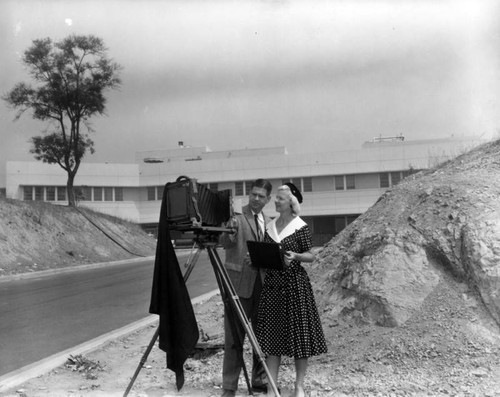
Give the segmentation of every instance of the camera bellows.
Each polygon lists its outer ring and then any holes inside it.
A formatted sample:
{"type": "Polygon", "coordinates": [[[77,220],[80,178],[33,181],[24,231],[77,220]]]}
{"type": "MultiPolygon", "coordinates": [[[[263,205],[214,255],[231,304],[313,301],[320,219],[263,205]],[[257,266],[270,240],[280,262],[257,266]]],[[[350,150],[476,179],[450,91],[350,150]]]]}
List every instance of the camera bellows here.
{"type": "Polygon", "coordinates": [[[196,179],[183,176],[179,176],[175,182],[165,184],[167,204],[167,221],[171,228],[184,228],[204,226],[212,226],[216,227],[220,226],[230,218],[231,198],[231,190],[214,191],[198,183],[196,179]]]}

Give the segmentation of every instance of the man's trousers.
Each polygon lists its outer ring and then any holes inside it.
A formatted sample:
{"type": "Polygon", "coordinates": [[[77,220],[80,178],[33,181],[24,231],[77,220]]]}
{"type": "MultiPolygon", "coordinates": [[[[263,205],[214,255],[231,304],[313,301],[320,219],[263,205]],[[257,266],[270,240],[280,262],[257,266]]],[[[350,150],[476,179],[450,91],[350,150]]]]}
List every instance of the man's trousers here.
{"type": "MultiPolygon", "coordinates": [[[[223,363],[223,389],[236,391],[238,388],[238,382],[242,367],[243,359],[243,344],[246,332],[244,327],[240,320],[236,311],[232,309],[232,313],[228,313],[227,307],[225,308],[224,315],[225,349],[223,363]],[[234,328],[238,334],[235,339],[233,332],[234,328]]],[[[254,330],[257,319],[258,307],[262,286],[260,275],[258,275],[256,281],[252,297],[248,298],[240,298],[241,305],[247,317],[250,321],[254,330]]],[[[265,371],[257,356],[253,353],[253,363],[251,377],[251,387],[259,387],[267,383],[265,371]]]]}

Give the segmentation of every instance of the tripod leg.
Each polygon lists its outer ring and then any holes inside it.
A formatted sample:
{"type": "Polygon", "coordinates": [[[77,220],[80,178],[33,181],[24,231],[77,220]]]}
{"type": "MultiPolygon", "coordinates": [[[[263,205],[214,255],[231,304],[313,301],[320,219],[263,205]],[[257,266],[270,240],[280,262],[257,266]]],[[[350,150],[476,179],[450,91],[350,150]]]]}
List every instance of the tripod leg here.
{"type": "MultiPolygon", "coordinates": [[[[140,371],[144,365],[155,343],[159,336],[159,326],[158,326],[146,350],[141,359],[139,364],[124,393],[123,397],[127,397],[140,371]]],[[[184,282],[186,282],[190,275],[199,257],[201,250],[198,246],[196,253],[195,251],[194,255],[192,250],[191,253],[186,264],[187,269],[183,276],[184,282]]]]}
{"type": "Polygon", "coordinates": [[[188,259],[185,264],[186,270],[184,274],[184,281],[186,281],[189,277],[197,261],[202,250],[200,247],[197,247],[193,246],[193,247],[188,258],[188,259]]]}
{"type": "Polygon", "coordinates": [[[126,397],[130,391],[140,371],[144,365],[159,335],[159,327],[157,327],[156,331],[147,348],[141,359],[139,364],[135,371],[135,372],[124,394],[124,397],[126,397]]]}
{"type": "Polygon", "coordinates": [[[235,291],[227,272],[220,259],[214,247],[206,247],[215,271],[218,272],[226,290],[235,308],[242,325],[243,325],[248,336],[251,344],[268,377],[268,382],[274,392],[275,396],[280,397],[278,389],[265,362],[264,356],[261,350],[256,337],[252,329],[249,324],[249,321],[242,307],[238,296],[235,291]]]}

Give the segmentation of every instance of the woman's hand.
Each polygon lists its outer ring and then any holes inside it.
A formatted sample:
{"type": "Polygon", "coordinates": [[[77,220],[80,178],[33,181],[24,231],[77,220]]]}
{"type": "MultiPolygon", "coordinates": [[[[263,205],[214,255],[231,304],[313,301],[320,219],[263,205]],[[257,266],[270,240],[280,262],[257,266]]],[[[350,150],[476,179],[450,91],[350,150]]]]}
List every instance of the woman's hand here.
{"type": "Polygon", "coordinates": [[[310,251],[305,252],[301,254],[291,251],[286,251],[284,255],[285,263],[286,267],[287,266],[293,261],[306,262],[313,262],[315,259],[315,255],[310,251]]]}
{"type": "Polygon", "coordinates": [[[285,261],[285,265],[288,266],[289,266],[292,261],[296,259],[297,255],[295,252],[291,251],[285,251],[284,257],[285,261]]]}

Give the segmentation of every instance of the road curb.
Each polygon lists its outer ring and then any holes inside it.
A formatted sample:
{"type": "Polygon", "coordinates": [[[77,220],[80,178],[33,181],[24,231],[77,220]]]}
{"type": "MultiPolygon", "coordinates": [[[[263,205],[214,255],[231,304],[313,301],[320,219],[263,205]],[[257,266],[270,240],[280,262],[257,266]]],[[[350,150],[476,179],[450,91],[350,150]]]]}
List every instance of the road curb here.
{"type": "MultiPolygon", "coordinates": [[[[31,364],[6,374],[0,377],[0,392],[13,388],[31,379],[44,374],[64,364],[70,355],[76,355],[88,353],[96,349],[111,340],[119,338],[159,322],[157,315],[151,315],[123,327],[100,336],[84,343],[57,353],[37,362],[31,364]]],[[[190,300],[193,305],[204,302],[220,292],[216,289],[190,300]]]]}
{"type": "MultiPolygon", "coordinates": [[[[152,256],[148,256],[136,258],[132,258],[108,262],[102,262],[82,265],[78,265],[71,267],[67,267],[55,269],[51,269],[11,275],[0,276],[0,283],[5,282],[44,277],[56,274],[68,273],[107,266],[115,266],[147,260],[154,260],[156,256],[152,256]]],[[[176,253],[178,257],[187,255],[191,251],[182,249],[176,253]]]]}

